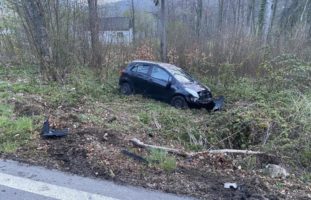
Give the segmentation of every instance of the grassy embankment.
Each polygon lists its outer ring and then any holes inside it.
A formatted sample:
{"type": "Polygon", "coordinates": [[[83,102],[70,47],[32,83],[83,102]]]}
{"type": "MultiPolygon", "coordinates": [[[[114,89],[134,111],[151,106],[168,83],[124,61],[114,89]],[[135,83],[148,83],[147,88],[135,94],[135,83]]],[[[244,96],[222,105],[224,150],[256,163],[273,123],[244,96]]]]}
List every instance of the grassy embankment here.
{"type": "MultiPolygon", "coordinates": [[[[138,96],[120,97],[117,87],[118,72],[109,72],[109,78],[102,82],[97,74],[85,68],[79,68],[72,70],[64,84],[46,83],[38,78],[39,74],[35,67],[0,67],[0,152],[13,153],[21,146],[31,144],[38,135],[42,121],[49,111],[61,109],[65,112],[67,107],[74,107],[83,110],[76,117],[82,122],[106,127],[113,130],[136,135],[148,135],[156,139],[166,146],[171,144],[192,151],[212,148],[216,149],[225,148],[261,150],[275,154],[282,158],[282,161],[301,173],[301,177],[308,181],[311,179],[309,172],[311,172],[311,122],[311,65],[287,56],[281,57],[262,64],[259,69],[261,75],[256,78],[235,77],[236,66],[224,65],[220,67],[222,72],[216,77],[207,75],[197,77],[212,89],[214,95],[224,95],[226,99],[226,105],[224,111],[213,113],[208,113],[204,110],[177,110],[166,104],[138,96]],[[103,109],[109,109],[113,114],[116,120],[109,122],[102,120],[103,109]],[[29,112],[19,113],[18,104],[33,104],[29,112]],[[36,99],[44,104],[43,110],[41,106],[36,111],[36,102],[26,102],[30,99],[36,99]],[[102,109],[98,104],[108,106],[102,109]]],[[[161,157],[160,167],[170,169],[176,165],[173,158],[160,152],[151,152],[150,159],[161,157]]],[[[246,157],[241,164],[245,168],[255,168],[256,159],[252,157],[246,157]]]]}

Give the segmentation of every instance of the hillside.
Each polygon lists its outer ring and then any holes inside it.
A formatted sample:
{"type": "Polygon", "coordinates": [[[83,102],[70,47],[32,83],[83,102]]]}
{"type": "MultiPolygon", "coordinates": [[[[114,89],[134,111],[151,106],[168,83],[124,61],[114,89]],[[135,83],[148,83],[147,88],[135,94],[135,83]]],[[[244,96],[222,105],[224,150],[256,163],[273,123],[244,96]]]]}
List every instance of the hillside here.
{"type": "Polygon", "coordinates": [[[68,75],[70,77],[65,85],[46,83],[32,77],[38,75],[36,68],[8,67],[1,67],[0,95],[1,93],[0,123],[3,133],[0,137],[1,157],[49,167],[79,174],[113,180],[119,183],[130,184],[180,194],[184,194],[203,199],[231,198],[236,199],[308,199],[311,195],[308,175],[301,172],[301,166],[292,164],[297,159],[307,168],[310,161],[304,151],[294,152],[298,145],[308,135],[299,137],[288,135],[292,142],[280,139],[278,135],[300,123],[305,127],[299,130],[307,134],[310,127],[307,122],[310,117],[310,90],[302,96],[291,96],[290,90],[269,92],[263,86],[245,79],[231,82],[231,87],[214,86],[210,80],[206,82],[218,94],[226,94],[226,105],[224,111],[209,113],[205,110],[177,110],[166,104],[138,96],[125,97],[120,95],[117,89],[117,73],[113,73],[109,79],[103,82],[97,79],[92,71],[79,69],[68,75]],[[202,148],[213,149],[233,148],[263,151],[276,157],[257,156],[224,154],[202,154],[189,159],[159,151],[148,151],[134,147],[129,141],[136,137],[144,143],[179,149],[190,152],[199,152],[202,148]],[[55,128],[69,128],[69,135],[63,138],[47,139],[40,137],[43,121],[48,116],[55,128]],[[262,171],[267,164],[276,164],[284,166],[292,173],[289,178],[271,178],[262,171]],[[224,182],[233,182],[239,185],[239,190],[224,189],[224,182]],[[148,164],[127,155],[124,151],[133,153],[148,160],[148,164]],[[288,116],[290,112],[290,117],[296,121],[287,121],[288,116]],[[268,131],[271,131],[271,136],[266,138],[268,131]],[[281,153],[275,155],[276,149],[281,153]],[[290,158],[293,153],[297,156],[290,158]]]}

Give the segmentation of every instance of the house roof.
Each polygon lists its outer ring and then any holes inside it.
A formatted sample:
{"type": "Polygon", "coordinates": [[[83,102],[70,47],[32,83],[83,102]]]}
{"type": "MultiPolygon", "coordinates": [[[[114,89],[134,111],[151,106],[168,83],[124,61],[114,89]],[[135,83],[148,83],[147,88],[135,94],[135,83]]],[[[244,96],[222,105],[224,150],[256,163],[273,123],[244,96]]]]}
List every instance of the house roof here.
{"type": "Polygon", "coordinates": [[[109,17],[107,18],[101,18],[99,27],[100,31],[123,31],[128,30],[132,27],[130,18],[126,17],[109,17]]]}

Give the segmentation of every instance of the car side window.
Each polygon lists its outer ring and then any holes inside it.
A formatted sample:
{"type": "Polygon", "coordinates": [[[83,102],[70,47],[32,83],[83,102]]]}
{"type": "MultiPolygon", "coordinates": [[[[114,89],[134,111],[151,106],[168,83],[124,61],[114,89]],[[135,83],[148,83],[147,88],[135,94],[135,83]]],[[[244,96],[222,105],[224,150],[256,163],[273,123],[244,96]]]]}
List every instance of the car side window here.
{"type": "Polygon", "coordinates": [[[135,68],[137,68],[136,71],[137,73],[146,74],[147,75],[149,70],[149,66],[147,65],[139,65],[135,68]]]}
{"type": "Polygon", "coordinates": [[[170,75],[164,70],[158,67],[153,67],[151,74],[151,77],[162,81],[168,82],[169,78],[170,80],[170,75]]]}
{"type": "Polygon", "coordinates": [[[137,70],[137,66],[132,66],[130,70],[133,72],[136,72],[137,70]]]}

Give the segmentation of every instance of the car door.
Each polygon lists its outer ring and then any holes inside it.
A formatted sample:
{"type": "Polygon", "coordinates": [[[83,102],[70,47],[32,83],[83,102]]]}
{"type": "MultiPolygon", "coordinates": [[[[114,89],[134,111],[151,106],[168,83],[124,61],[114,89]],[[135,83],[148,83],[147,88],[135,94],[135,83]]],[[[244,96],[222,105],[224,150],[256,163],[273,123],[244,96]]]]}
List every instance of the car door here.
{"type": "Polygon", "coordinates": [[[132,73],[132,80],[134,87],[135,92],[138,93],[142,94],[146,94],[148,90],[149,81],[150,77],[150,65],[141,63],[138,63],[131,69],[132,73]]]}
{"type": "Polygon", "coordinates": [[[152,97],[157,99],[167,101],[172,96],[173,90],[170,86],[168,88],[168,82],[172,80],[172,76],[165,70],[164,69],[157,66],[153,66],[151,70],[150,78],[151,76],[150,83],[150,90],[149,92],[152,97]]]}

